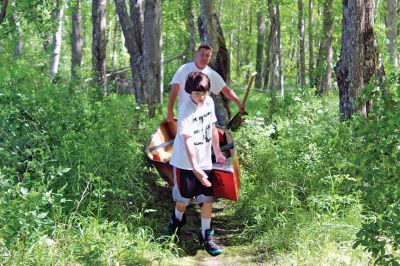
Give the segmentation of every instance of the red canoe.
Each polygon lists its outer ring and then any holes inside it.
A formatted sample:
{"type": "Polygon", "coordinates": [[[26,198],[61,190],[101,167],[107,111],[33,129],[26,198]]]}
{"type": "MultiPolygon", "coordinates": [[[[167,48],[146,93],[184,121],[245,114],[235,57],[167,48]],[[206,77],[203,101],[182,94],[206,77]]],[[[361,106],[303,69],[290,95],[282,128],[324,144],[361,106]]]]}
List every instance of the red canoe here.
{"type": "MultiPolygon", "coordinates": [[[[212,172],[213,176],[213,184],[214,196],[217,198],[224,198],[235,201],[238,201],[240,171],[237,156],[235,151],[234,142],[231,133],[227,130],[222,128],[218,128],[220,146],[221,150],[227,158],[225,165],[214,164],[212,172]]],[[[163,121],[152,135],[146,149],[147,156],[154,165],[161,177],[167,181],[172,187],[173,183],[173,176],[172,167],[169,163],[172,153],[172,149],[177,130],[177,121],[169,122],[163,121]]]]}

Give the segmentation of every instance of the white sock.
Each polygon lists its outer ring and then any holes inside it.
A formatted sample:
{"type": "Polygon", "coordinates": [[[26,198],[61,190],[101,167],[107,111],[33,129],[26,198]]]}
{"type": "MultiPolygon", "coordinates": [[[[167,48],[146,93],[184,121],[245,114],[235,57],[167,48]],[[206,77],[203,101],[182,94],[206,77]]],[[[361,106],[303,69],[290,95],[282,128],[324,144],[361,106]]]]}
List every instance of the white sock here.
{"type": "Polygon", "coordinates": [[[210,229],[211,222],[211,218],[201,218],[201,222],[202,234],[203,240],[205,237],[205,231],[208,229],[210,229]]]}
{"type": "Polygon", "coordinates": [[[183,215],[184,212],[180,212],[176,207],[175,209],[175,217],[180,221],[182,221],[183,215]]]}

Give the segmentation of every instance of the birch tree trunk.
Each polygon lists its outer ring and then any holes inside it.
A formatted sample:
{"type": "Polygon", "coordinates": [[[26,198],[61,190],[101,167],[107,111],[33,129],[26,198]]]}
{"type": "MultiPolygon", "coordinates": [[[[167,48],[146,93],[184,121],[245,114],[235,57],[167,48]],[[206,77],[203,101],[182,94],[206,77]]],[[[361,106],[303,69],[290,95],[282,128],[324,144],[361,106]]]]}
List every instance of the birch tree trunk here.
{"type": "Polygon", "coordinates": [[[106,0],[92,0],[92,23],[93,27],[92,32],[92,66],[94,74],[97,79],[99,83],[103,84],[103,94],[107,96],[106,81],[106,37],[105,33],[106,27],[106,0]]]}
{"type": "Polygon", "coordinates": [[[162,64],[162,49],[161,10],[161,0],[154,0],[150,1],[146,1],[144,16],[144,40],[143,55],[144,79],[145,97],[149,110],[149,116],[152,117],[156,114],[156,105],[160,105],[162,102],[162,97],[163,85],[162,81],[163,77],[162,64]]]}
{"type": "Polygon", "coordinates": [[[120,35],[121,31],[119,21],[117,16],[116,19],[113,31],[113,35],[112,39],[113,39],[112,49],[111,56],[112,67],[114,70],[117,66],[118,60],[118,44],[120,41],[120,35]]]}
{"type": "MultiPolygon", "coordinates": [[[[23,31],[21,26],[19,17],[17,13],[13,13],[12,15],[12,19],[16,28],[17,38],[17,42],[16,47],[14,53],[14,57],[17,58],[21,56],[23,52],[24,48],[24,38],[23,31]]],[[[15,6],[15,2],[16,1],[12,2],[12,6],[15,6]]]]}
{"type": "Polygon", "coordinates": [[[323,37],[320,44],[317,62],[316,69],[315,85],[317,89],[317,93],[321,95],[330,89],[331,85],[331,81],[332,69],[331,67],[333,58],[333,50],[332,46],[333,36],[332,38],[333,30],[333,0],[328,0],[324,3],[323,12],[323,24],[322,35],[323,37]]]}
{"type": "Polygon", "coordinates": [[[190,58],[195,58],[196,54],[195,35],[195,26],[193,8],[193,0],[187,0],[187,9],[188,21],[189,41],[189,45],[188,43],[189,48],[190,58]]]}
{"type": "Polygon", "coordinates": [[[142,72],[143,54],[142,50],[143,44],[143,25],[144,23],[142,7],[142,0],[130,0],[130,15],[128,15],[127,8],[124,0],[115,0],[116,9],[119,19],[125,40],[125,46],[127,49],[130,56],[130,63],[133,85],[135,93],[136,104],[145,104],[145,99],[143,82],[143,70],[142,72]]]}
{"type": "Polygon", "coordinates": [[[256,62],[256,72],[259,74],[256,76],[255,83],[255,87],[259,89],[261,89],[263,86],[262,82],[263,78],[263,55],[264,49],[265,35],[264,37],[265,29],[265,21],[260,11],[257,14],[258,35],[257,41],[256,62]]]}
{"type": "Polygon", "coordinates": [[[342,121],[351,119],[354,112],[358,110],[367,117],[368,112],[367,103],[363,103],[360,107],[356,105],[356,100],[361,90],[370,80],[373,75],[377,73],[378,53],[377,44],[373,28],[374,22],[374,0],[343,0],[342,43],[340,58],[336,65],[335,70],[337,78],[339,90],[340,102],[339,107],[342,121]]]}
{"type": "Polygon", "coordinates": [[[387,24],[388,30],[387,28],[388,47],[390,58],[392,62],[396,72],[397,74],[398,68],[398,60],[397,49],[398,27],[398,0],[387,0],[387,24]]]}
{"type": "Polygon", "coordinates": [[[71,68],[71,75],[74,79],[78,76],[76,70],[76,68],[80,68],[82,64],[83,49],[82,26],[82,22],[81,9],[80,0],[76,0],[75,2],[75,6],[73,7],[72,20],[72,42],[71,49],[72,47],[71,68]]]}
{"type": "Polygon", "coordinates": [[[303,0],[298,0],[298,24],[299,44],[299,53],[300,57],[299,68],[299,79],[301,88],[305,88],[305,73],[306,69],[305,62],[305,28],[303,12],[303,0]]]}
{"type": "Polygon", "coordinates": [[[58,8],[57,17],[57,22],[58,26],[56,31],[53,36],[53,49],[51,66],[50,70],[50,74],[53,79],[56,75],[57,75],[60,58],[61,47],[62,41],[62,21],[64,13],[64,5],[63,1],[57,1],[57,10],[58,8]]]}
{"type": "Polygon", "coordinates": [[[264,68],[264,90],[268,91],[269,87],[270,84],[269,84],[271,60],[271,51],[272,39],[274,35],[274,32],[271,31],[271,24],[270,26],[270,30],[268,34],[268,38],[266,38],[266,43],[265,54],[266,56],[264,68]]]}
{"type": "Polygon", "coordinates": [[[314,61],[313,42],[314,44],[313,37],[313,0],[309,0],[309,7],[308,26],[308,30],[309,40],[308,45],[309,43],[309,85],[311,88],[314,84],[314,76],[313,78],[314,72],[314,61]]]}
{"type": "MultiPolygon", "coordinates": [[[[212,57],[209,65],[226,81],[230,79],[230,58],[226,47],[222,29],[212,0],[200,0],[200,8],[201,12],[198,23],[199,34],[202,42],[210,45],[213,49],[212,57]]],[[[228,123],[231,116],[231,111],[227,99],[221,94],[216,96],[212,96],[214,100],[218,122],[222,126],[226,126],[228,123]]]]}
{"type": "Polygon", "coordinates": [[[236,37],[237,41],[236,54],[236,75],[237,79],[239,79],[241,74],[240,72],[241,58],[241,50],[240,52],[241,46],[241,42],[242,24],[242,9],[243,8],[239,7],[237,31],[237,35],[236,37]]]}

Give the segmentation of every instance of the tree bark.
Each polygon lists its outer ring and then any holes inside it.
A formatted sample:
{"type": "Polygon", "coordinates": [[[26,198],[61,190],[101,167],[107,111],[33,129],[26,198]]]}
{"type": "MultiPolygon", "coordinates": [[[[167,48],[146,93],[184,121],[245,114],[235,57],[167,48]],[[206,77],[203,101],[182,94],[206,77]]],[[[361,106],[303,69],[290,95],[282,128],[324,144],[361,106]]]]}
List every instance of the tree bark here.
{"type": "Polygon", "coordinates": [[[368,115],[367,103],[363,103],[360,107],[356,105],[356,100],[361,90],[370,80],[372,76],[376,74],[378,61],[378,49],[373,27],[374,23],[374,0],[343,0],[342,43],[340,58],[336,65],[335,70],[338,82],[340,101],[339,108],[342,121],[351,119],[354,112],[358,110],[366,116],[368,115]]]}
{"type": "Polygon", "coordinates": [[[262,82],[263,78],[263,61],[264,63],[263,57],[264,47],[265,37],[264,32],[265,34],[265,21],[260,11],[257,14],[258,35],[257,41],[256,62],[256,72],[259,74],[256,76],[255,83],[255,87],[259,89],[261,89],[263,86],[262,82]]]}
{"type": "Polygon", "coordinates": [[[314,44],[313,37],[313,0],[309,0],[309,10],[308,23],[309,47],[309,85],[311,88],[314,84],[314,76],[313,78],[314,72],[314,61],[313,42],[314,44]]]}
{"type": "Polygon", "coordinates": [[[103,94],[107,96],[106,81],[106,37],[105,33],[106,27],[106,0],[92,0],[92,23],[93,27],[92,32],[92,66],[94,74],[100,84],[101,83],[103,86],[103,94]]]}
{"type": "Polygon", "coordinates": [[[143,57],[145,98],[149,109],[149,116],[152,117],[156,114],[156,105],[160,105],[162,102],[162,97],[163,85],[162,81],[163,77],[162,68],[162,49],[161,10],[161,0],[153,0],[151,1],[146,1],[144,19],[144,36],[143,57]]]}
{"type": "MultiPolygon", "coordinates": [[[[23,52],[24,48],[24,38],[23,31],[21,26],[19,17],[17,13],[13,13],[12,15],[12,19],[15,25],[17,34],[17,43],[14,54],[14,57],[17,58],[21,56],[23,52]]],[[[15,5],[15,1],[11,4],[14,6],[15,5]]]]}
{"type": "Polygon", "coordinates": [[[50,74],[53,79],[56,75],[57,75],[60,58],[61,47],[62,41],[62,21],[64,13],[64,5],[63,1],[58,0],[56,9],[58,9],[57,16],[57,22],[58,26],[56,31],[53,36],[53,49],[51,66],[50,70],[50,74]]]}
{"type": "Polygon", "coordinates": [[[71,46],[72,50],[71,65],[71,75],[73,78],[77,78],[78,76],[76,69],[81,67],[82,63],[83,51],[82,25],[82,21],[81,8],[80,0],[76,0],[75,2],[75,6],[73,7],[72,20],[72,42],[71,46]]]}
{"type": "Polygon", "coordinates": [[[273,0],[268,0],[268,9],[270,20],[270,42],[269,44],[271,48],[270,69],[270,77],[269,77],[271,97],[270,108],[270,118],[275,113],[276,105],[276,94],[279,84],[279,57],[278,28],[277,7],[273,0]]]}
{"type": "MultiPolygon", "coordinates": [[[[226,81],[230,79],[230,58],[226,47],[222,29],[217,16],[214,5],[212,0],[201,0],[200,5],[201,15],[200,13],[198,24],[199,34],[202,42],[210,45],[213,49],[212,57],[209,65],[226,81]]],[[[218,116],[218,120],[221,125],[226,126],[231,116],[231,111],[227,99],[221,94],[216,96],[212,96],[214,100],[216,108],[216,115],[218,116]]]]}
{"type": "Polygon", "coordinates": [[[269,88],[270,67],[271,63],[271,49],[272,39],[274,35],[270,28],[270,30],[268,34],[268,38],[266,38],[266,45],[265,54],[266,56],[264,68],[264,90],[266,90],[266,92],[269,88]]]}
{"type": "Polygon", "coordinates": [[[301,88],[305,88],[305,73],[306,69],[305,62],[305,26],[303,12],[303,0],[298,0],[298,24],[299,44],[299,53],[300,57],[299,66],[299,79],[301,88]]]}
{"type": "Polygon", "coordinates": [[[387,0],[387,28],[388,47],[390,58],[392,62],[395,69],[396,74],[398,70],[398,60],[397,49],[398,27],[398,0],[387,0]]]}
{"type": "Polygon", "coordinates": [[[112,39],[113,39],[112,49],[111,56],[112,67],[114,70],[117,66],[118,60],[118,45],[120,41],[119,39],[121,31],[119,21],[117,16],[115,19],[115,23],[113,31],[113,35],[112,39]]]}
{"type": "Polygon", "coordinates": [[[323,37],[320,44],[317,62],[316,69],[315,86],[317,89],[317,93],[321,95],[330,89],[331,85],[331,81],[332,69],[331,67],[333,58],[333,50],[332,46],[333,36],[332,38],[333,30],[333,0],[328,0],[324,2],[323,13],[323,24],[322,35],[323,37]]]}
{"type": "Polygon", "coordinates": [[[195,26],[193,8],[193,0],[188,0],[187,3],[187,9],[188,21],[189,41],[189,45],[188,43],[190,55],[188,56],[191,58],[195,58],[196,54],[195,35],[195,26]]]}
{"type": "Polygon", "coordinates": [[[2,7],[0,11],[0,25],[3,22],[6,16],[8,5],[8,0],[3,0],[1,1],[2,3],[2,7]]]}
{"type": "Polygon", "coordinates": [[[130,0],[130,15],[128,15],[127,8],[124,0],[115,0],[116,9],[119,19],[125,40],[124,42],[130,56],[130,62],[133,85],[135,93],[136,104],[144,104],[145,100],[142,69],[143,57],[142,46],[143,48],[143,21],[142,0],[130,0]]]}
{"type": "Polygon", "coordinates": [[[284,95],[284,80],[283,69],[282,50],[281,34],[280,17],[280,13],[279,2],[277,2],[275,3],[276,7],[276,12],[277,32],[277,45],[278,59],[278,63],[279,83],[279,88],[281,96],[282,98],[284,95]]]}

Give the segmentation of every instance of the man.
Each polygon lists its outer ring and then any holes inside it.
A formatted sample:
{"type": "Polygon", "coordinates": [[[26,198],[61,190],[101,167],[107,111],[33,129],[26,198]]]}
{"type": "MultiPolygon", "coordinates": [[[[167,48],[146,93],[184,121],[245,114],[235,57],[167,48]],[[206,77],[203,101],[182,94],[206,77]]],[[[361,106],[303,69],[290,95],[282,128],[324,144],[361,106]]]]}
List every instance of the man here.
{"type": "MultiPolygon", "coordinates": [[[[228,99],[235,102],[240,112],[245,112],[244,108],[233,90],[227,86],[225,82],[219,74],[211,68],[208,65],[212,55],[212,49],[208,44],[203,44],[198,47],[195,61],[182,65],[175,74],[171,82],[172,88],[169,99],[167,121],[170,122],[174,120],[174,103],[179,93],[179,98],[178,107],[189,97],[189,94],[185,92],[184,87],[188,74],[192,72],[201,72],[209,77],[211,85],[210,92],[217,96],[221,92],[228,99]]],[[[224,120],[223,113],[218,106],[216,105],[217,124],[225,127],[228,122],[224,120]]]]}

